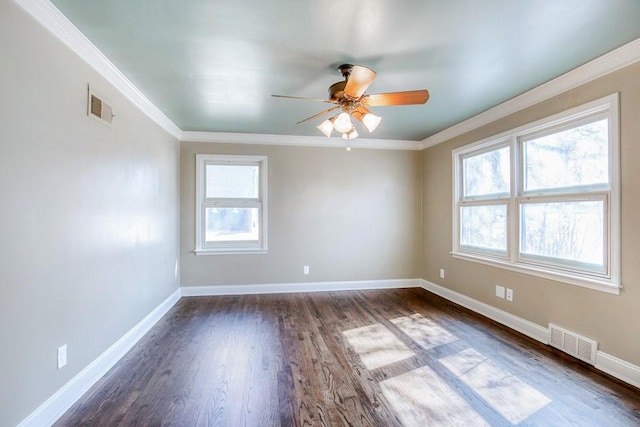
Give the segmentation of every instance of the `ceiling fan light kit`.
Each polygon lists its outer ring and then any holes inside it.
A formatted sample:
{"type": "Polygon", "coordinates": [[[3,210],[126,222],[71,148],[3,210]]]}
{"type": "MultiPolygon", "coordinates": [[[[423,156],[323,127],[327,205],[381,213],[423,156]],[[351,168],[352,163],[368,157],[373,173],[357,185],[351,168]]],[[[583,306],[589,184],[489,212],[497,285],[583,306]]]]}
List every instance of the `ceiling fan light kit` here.
{"type": "Polygon", "coordinates": [[[358,133],[354,126],[349,131],[342,134],[342,138],[348,140],[354,139],[358,137],[358,133]]]}
{"type": "Polygon", "coordinates": [[[368,130],[371,133],[377,128],[380,123],[382,119],[381,117],[374,114],[364,107],[361,106],[352,112],[352,116],[362,123],[368,130]]]}
{"type": "Polygon", "coordinates": [[[337,115],[333,123],[334,128],[337,132],[344,133],[348,132],[352,129],[353,125],[351,121],[349,113],[343,111],[343,112],[337,115]]]}
{"type": "Polygon", "coordinates": [[[338,67],[345,80],[332,84],[329,88],[329,99],[325,100],[279,95],[272,95],[276,97],[320,101],[337,105],[299,122],[298,124],[311,120],[336,110],[342,110],[338,114],[322,122],[317,128],[329,138],[334,130],[342,134],[342,139],[354,139],[358,137],[358,133],[351,119],[351,116],[364,125],[371,134],[375,130],[383,119],[369,111],[367,106],[384,106],[425,104],[429,98],[429,92],[425,90],[419,90],[366,95],[365,92],[376,77],[376,72],[366,67],[348,64],[344,64],[338,67]]]}
{"type": "Polygon", "coordinates": [[[334,127],[335,116],[331,118],[327,119],[324,121],[319,125],[317,127],[320,131],[328,137],[330,137],[334,127]]]}

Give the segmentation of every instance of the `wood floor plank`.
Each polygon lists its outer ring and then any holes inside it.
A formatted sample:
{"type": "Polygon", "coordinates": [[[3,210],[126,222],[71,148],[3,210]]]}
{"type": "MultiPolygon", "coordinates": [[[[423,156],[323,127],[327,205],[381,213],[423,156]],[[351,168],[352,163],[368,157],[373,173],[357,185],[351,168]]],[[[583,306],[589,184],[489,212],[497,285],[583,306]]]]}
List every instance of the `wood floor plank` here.
{"type": "Polygon", "coordinates": [[[191,297],[181,299],[152,330],[54,425],[59,426],[438,426],[474,425],[509,426],[640,426],[640,390],[621,383],[552,348],[545,346],[419,288],[388,290],[218,297],[191,297]]]}

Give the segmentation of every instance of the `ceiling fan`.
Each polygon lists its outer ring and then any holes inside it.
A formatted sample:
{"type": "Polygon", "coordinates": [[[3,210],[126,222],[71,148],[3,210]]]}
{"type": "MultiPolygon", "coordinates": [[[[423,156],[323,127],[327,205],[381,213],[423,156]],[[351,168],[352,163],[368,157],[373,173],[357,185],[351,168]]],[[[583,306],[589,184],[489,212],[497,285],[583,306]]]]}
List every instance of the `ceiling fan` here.
{"type": "Polygon", "coordinates": [[[321,123],[317,128],[329,138],[333,130],[342,133],[342,139],[354,139],[359,135],[351,119],[353,117],[367,128],[369,132],[373,132],[381,122],[382,118],[372,113],[367,107],[425,104],[429,98],[429,92],[425,90],[419,90],[374,94],[368,95],[364,93],[376,78],[376,72],[367,67],[356,65],[344,64],[337,67],[345,79],[331,85],[328,90],[330,99],[320,99],[281,95],[271,95],[275,97],[319,101],[336,105],[321,112],[298,122],[298,124],[317,118],[331,112],[340,111],[339,113],[321,123]]]}

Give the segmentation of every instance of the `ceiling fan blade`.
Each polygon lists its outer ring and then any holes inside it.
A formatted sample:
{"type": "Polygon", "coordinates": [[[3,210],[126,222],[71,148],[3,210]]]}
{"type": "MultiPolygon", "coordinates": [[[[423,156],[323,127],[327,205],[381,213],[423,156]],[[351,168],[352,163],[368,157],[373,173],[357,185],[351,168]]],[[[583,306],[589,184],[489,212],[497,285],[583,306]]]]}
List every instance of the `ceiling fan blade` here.
{"type": "Polygon", "coordinates": [[[366,95],[361,101],[365,105],[374,107],[381,106],[406,105],[421,104],[426,103],[429,98],[429,92],[426,90],[416,90],[414,91],[396,92],[366,95]]]}
{"type": "Polygon", "coordinates": [[[358,107],[354,109],[354,111],[359,113],[363,115],[370,113],[372,112],[362,105],[359,105],[358,107]]]}
{"type": "Polygon", "coordinates": [[[360,98],[372,83],[376,76],[376,72],[366,67],[362,66],[354,65],[349,75],[344,91],[347,96],[354,99],[360,98]]]}
{"type": "Polygon", "coordinates": [[[333,101],[325,99],[313,98],[299,97],[295,96],[279,95],[270,95],[273,97],[302,100],[315,101],[323,102],[328,103],[333,103],[333,101]]]}
{"type": "Polygon", "coordinates": [[[341,108],[341,106],[339,105],[337,105],[312,116],[302,120],[296,123],[296,124],[300,124],[307,121],[314,119],[328,113],[337,109],[341,108]]]}

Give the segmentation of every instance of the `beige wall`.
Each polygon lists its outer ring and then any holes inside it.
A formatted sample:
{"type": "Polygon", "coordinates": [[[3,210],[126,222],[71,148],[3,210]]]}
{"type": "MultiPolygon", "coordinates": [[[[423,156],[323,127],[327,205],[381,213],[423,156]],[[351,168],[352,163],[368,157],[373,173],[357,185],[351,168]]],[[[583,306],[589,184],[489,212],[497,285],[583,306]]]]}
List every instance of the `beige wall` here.
{"type": "Polygon", "coordinates": [[[640,62],[530,108],[431,148],[423,151],[423,278],[509,312],[545,327],[551,322],[600,341],[600,350],[640,366],[640,340],[638,335],[640,320],[640,263],[637,258],[640,253],[640,223],[638,219],[640,207],[640,133],[640,62]],[[621,116],[622,260],[622,281],[624,288],[621,295],[617,296],[453,258],[450,254],[452,234],[452,169],[451,150],[464,145],[545,117],[616,92],[620,93],[621,116]],[[494,297],[496,284],[514,288],[514,303],[494,297]],[[439,268],[445,268],[447,272],[445,281],[438,278],[439,268]]]}
{"type": "Polygon", "coordinates": [[[178,288],[174,270],[178,253],[178,142],[154,124],[82,61],[11,1],[1,1],[0,9],[0,349],[0,426],[14,426],[96,358],[178,288]],[[112,103],[116,117],[111,129],[86,116],[87,84],[112,103]],[[56,370],[56,349],[63,344],[68,344],[68,365],[61,370],[56,370]]]}
{"type": "Polygon", "coordinates": [[[348,152],[343,148],[325,148],[197,143],[181,142],[181,286],[310,282],[325,281],[420,278],[420,222],[421,212],[420,191],[421,185],[420,152],[356,149],[348,152]],[[268,232],[269,252],[265,255],[219,255],[197,256],[193,253],[195,232],[194,217],[195,153],[268,155],[268,232]],[[303,265],[310,265],[310,275],[303,275],[303,265]]]}
{"type": "Polygon", "coordinates": [[[182,286],[415,278],[420,276],[544,326],[550,321],[599,340],[603,351],[640,366],[640,340],[636,339],[640,310],[639,262],[640,234],[636,219],[640,203],[640,119],[640,63],[421,153],[409,151],[295,147],[196,143],[180,144],[146,117],[68,49],[11,2],[0,2],[0,196],[0,344],[0,426],[16,425],[177,289],[176,266],[180,254],[182,286]],[[621,92],[622,132],[622,295],[615,296],[451,258],[451,149],[617,91],[621,92]],[[196,153],[268,155],[269,161],[269,254],[194,256],[194,170],[196,153]],[[86,84],[111,103],[117,116],[111,129],[86,117],[86,84]],[[496,283],[515,289],[513,304],[493,297],[496,283]],[[56,370],[56,348],[67,343],[69,363],[63,370],[56,370]],[[438,279],[438,268],[447,268],[447,280],[438,279]],[[302,265],[311,266],[311,275],[302,275],[302,265]],[[181,212],[178,231],[178,206],[181,212]]]}

